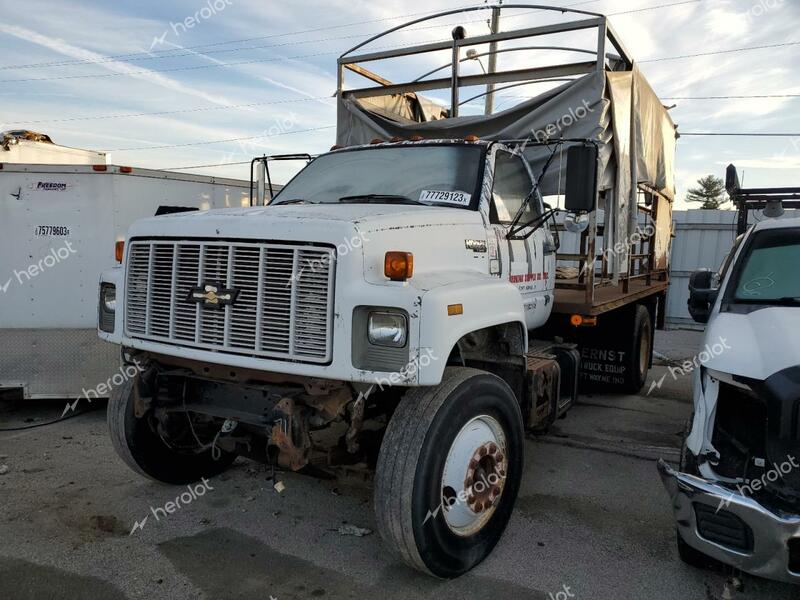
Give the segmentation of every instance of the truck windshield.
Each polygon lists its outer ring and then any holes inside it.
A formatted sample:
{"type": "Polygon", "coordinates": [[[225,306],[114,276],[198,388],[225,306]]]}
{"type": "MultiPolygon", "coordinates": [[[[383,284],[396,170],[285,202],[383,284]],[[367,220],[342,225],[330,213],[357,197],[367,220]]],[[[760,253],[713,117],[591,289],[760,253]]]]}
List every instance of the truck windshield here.
{"type": "Polygon", "coordinates": [[[751,304],[775,304],[800,306],[800,279],[797,275],[798,264],[800,264],[800,229],[793,228],[765,230],[755,234],[743,259],[741,265],[737,266],[731,286],[734,291],[733,302],[751,304]]]}
{"type": "Polygon", "coordinates": [[[483,161],[483,148],[479,146],[451,145],[401,145],[365,148],[322,155],[311,163],[284,187],[270,204],[279,205],[285,203],[338,203],[373,202],[421,204],[476,209],[479,178],[483,161]]]}

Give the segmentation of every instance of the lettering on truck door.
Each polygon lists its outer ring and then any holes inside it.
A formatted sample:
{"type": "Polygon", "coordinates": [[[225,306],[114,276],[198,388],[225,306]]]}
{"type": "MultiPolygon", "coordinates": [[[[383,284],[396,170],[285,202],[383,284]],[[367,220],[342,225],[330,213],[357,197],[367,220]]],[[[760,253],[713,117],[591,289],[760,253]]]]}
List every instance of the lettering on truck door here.
{"type": "MultiPolygon", "coordinates": [[[[526,239],[507,239],[509,227],[524,201],[530,195],[533,184],[529,171],[522,158],[503,150],[498,150],[495,156],[495,168],[489,215],[492,230],[498,247],[501,264],[500,276],[506,278],[519,289],[525,308],[527,325],[530,329],[541,323],[536,313],[544,308],[545,297],[555,256],[546,256],[542,250],[545,237],[549,235],[543,227],[526,239]]],[[[519,222],[524,224],[540,214],[540,203],[536,200],[527,206],[519,222]]]]}

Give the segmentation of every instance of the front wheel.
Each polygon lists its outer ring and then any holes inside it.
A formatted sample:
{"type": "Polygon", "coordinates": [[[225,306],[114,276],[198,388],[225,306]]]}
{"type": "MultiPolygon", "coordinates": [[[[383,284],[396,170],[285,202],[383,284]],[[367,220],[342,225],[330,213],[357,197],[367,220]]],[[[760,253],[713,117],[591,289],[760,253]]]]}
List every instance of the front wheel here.
{"type": "Polygon", "coordinates": [[[219,450],[197,438],[204,435],[203,431],[198,432],[191,423],[192,416],[187,412],[175,412],[166,420],[159,421],[151,409],[140,418],[134,415],[134,387],[140,375],[112,389],[108,404],[107,417],[112,443],[117,453],[130,468],[140,474],[165,483],[176,484],[186,484],[219,474],[229,467],[236,458],[236,454],[219,450]]]}
{"type": "Polygon", "coordinates": [[[523,469],[524,433],[520,408],[510,387],[497,376],[479,370],[459,367],[446,369],[442,382],[436,387],[415,389],[406,394],[389,423],[379,456],[375,484],[375,505],[378,527],[383,538],[410,566],[438,577],[449,578],[461,575],[481,562],[497,544],[510,518],[519,488],[523,469]]]}

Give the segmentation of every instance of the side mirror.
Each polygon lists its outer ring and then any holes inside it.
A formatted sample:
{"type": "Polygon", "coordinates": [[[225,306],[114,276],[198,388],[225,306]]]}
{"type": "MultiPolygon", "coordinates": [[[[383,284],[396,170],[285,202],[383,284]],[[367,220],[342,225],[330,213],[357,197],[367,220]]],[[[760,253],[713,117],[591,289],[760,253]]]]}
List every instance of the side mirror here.
{"type": "Polygon", "coordinates": [[[266,169],[265,162],[261,160],[256,161],[255,190],[255,206],[264,206],[268,204],[266,196],[266,169]]]}
{"type": "Polygon", "coordinates": [[[714,287],[714,272],[704,269],[695,272],[691,274],[689,282],[689,292],[688,309],[690,314],[695,321],[702,324],[707,323],[710,317],[711,311],[717,299],[719,289],[714,287]]]}
{"type": "Polygon", "coordinates": [[[571,146],[567,152],[567,169],[565,199],[565,208],[568,212],[575,213],[590,212],[595,209],[597,196],[598,151],[595,145],[571,146]]]}

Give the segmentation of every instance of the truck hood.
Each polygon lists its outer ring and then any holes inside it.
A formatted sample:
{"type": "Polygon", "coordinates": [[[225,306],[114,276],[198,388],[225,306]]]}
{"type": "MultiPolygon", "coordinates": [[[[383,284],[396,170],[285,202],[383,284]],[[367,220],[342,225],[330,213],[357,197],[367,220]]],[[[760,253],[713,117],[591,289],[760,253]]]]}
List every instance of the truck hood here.
{"type": "Polygon", "coordinates": [[[183,227],[192,227],[212,220],[219,223],[230,223],[233,219],[244,224],[255,220],[261,229],[269,221],[284,225],[296,220],[309,221],[342,222],[369,228],[377,228],[387,225],[404,227],[413,227],[422,223],[446,225],[455,224],[473,224],[480,218],[477,212],[464,209],[435,206],[416,206],[389,204],[364,203],[362,204],[314,204],[222,209],[177,213],[151,218],[146,221],[164,220],[177,221],[183,227]]]}
{"type": "Polygon", "coordinates": [[[170,214],[136,221],[129,230],[128,239],[142,238],[267,240],[285,242],[307,242],[330,245],[337,248],[337,263],[347,262],[361,270],[366,281],[377,284],[385,284],[384,257],[386,252],[400,250],[414,253],[415,261],[413,283],[423,285],[434,272],[436,281],[441,282],[441,273],[448,273],[457,279],[476,273],[488,273],[487,252],[475,253],[465,244],[465,240],[486,240],[486,232],[481,215],[477,212],[459,208],[376,204],[359,204],[303,205],[225,209],[170,214]]]}
{"type": "Polygon", "coordinates": [[[800,307],[771,307],[754,311],[748,314],[718,313],[709,323],[705,339],[707,346],[705,350],[710,356],[709,360],[703,362],[705,367],[725,373],[760,380],[764,380],[776,373],[800,364],[800,335],[796,335],[800,328],[800,307]]]}

